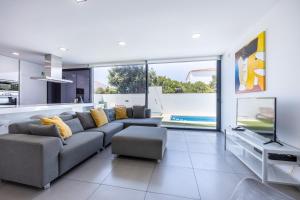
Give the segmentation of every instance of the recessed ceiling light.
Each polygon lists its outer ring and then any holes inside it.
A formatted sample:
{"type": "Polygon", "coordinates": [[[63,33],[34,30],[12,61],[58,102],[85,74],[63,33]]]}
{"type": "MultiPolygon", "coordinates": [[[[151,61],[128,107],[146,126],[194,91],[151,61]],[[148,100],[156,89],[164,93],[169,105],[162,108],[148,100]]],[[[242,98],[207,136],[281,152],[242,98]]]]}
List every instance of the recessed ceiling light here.
{"type": "Polygon", "coordinates": [[[126,46],[126,42],[120,41],[118,43],[119,46],[126,46]]]}
{"type": "Polygon", "coordinates": [[[17,56],[19,56],[21,54],[17,52],[13,52],[10,54],[17,56]]]}
{"type": "Polygon", "coordinates": [[[201,33],[194,33],[192,36],[193,39],[199,39],[201,35],[199,34],[201,33]]]}
{"type": "Polygon", "coordinates": [[[77,3],[82,3],[87,2],[87,0],[76,0],[77,3]]]}
{"type": "Polygon", "coordinates": [[[68,49],[64,47],[60,47],[59,50],[64,52],[67,51],[68,51],[68,49]]]}

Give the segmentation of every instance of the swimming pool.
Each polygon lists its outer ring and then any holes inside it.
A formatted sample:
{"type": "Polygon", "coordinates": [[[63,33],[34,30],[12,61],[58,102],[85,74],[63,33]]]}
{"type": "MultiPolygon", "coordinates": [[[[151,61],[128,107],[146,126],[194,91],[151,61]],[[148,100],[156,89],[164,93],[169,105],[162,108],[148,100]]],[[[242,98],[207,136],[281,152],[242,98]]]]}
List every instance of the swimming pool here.
{"type": "Polygon", "coordinates": [[[190,122],[216,122],[216,117],[202,116],[187,116],[175,115],[171,115],[170,120],[173,121],[190,122]]]}

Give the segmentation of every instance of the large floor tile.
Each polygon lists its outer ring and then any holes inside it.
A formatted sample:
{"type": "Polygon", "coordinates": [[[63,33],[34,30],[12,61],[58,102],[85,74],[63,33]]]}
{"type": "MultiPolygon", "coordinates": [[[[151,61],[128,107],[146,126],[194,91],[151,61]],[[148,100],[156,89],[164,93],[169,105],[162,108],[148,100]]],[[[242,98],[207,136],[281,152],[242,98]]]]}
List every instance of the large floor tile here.
{"type": "Polygon", "coordinates": [[[294,187],[286,185],[276,184],[270,184],[268,185],[278,190],[286,195],[295,199],[296,200],[300,200],[300,190],[294,187]]]}
{"type": "Polygon", "coordinates": [[[191,158],[193,167],[198,169],[215,170],[227,172],[233,172],[232,166],[228,164],[225,159],[224,156],[208,154],[196,153],[190,153],[191,158]]]}
{"type": "Polygon", "coordinates": [[[36,188],[30,187],[24,185],[7,182],[4,183],[4,182],[3,182],[1,187],[0,185],[0,199],[7,200],[31,200],[37,197],[42,191],[42,190],[36,188]]]}
{"type": "Polygon", "coordinates": [[[94,193],[99,186],[98,184],[89,183],[85,182],[68,180],[66,179],[62,179],[64,180],[59,180],[55,183],[48,189],[43,191],[40,195],[33,199],[36,200],[75,200],[73,199],[80,200],[85,200],[94,193]]]}
{"type": "Polygon", "coordinates": [[[184,130],[174,129],[168,129],[167,132],[167,134],[171,134],[184,135],[185,130],[184,132],[184,130]]]}
{"type": "Polygon", "coordinates": [[[188,147],[186,142],[175,141],[171,141],[169,139],[166,144],[166,148],[171,150],[186,151],[186,152],[188,151],[188,147]]]}
{"type": "Polygon", "coordinates": [[[192,165],[190,160],[189,153],[187,152],[181,151],[177,151],[166,149],[164,156],[159,165],[168,166],[172,166],[187,167],[192,168],[192,165]]]}
{"type": "Polygon", "coordinates": [[[100,158],[107,159],[114,159],[115,157],[115,155],[111,153],[111,146],[108,146],[107,148],[100,152],[99,152],[97,156],[100,158]]]}
{"type": "Polygon", "coordinates": [[[71,179],[83,181],[98,183],[102,183],[106,177],[111,171],[114,164],[114,160],[108,159],[103,159],[99,156],[97,155],[92,158],[79,166],[73,169],[66,176],[66,178],[71,179]]]}
{"type": "Polygon", "coordinates": [[[179,197],[170,195],[160,194],[148,192],[146,196],[145,200],[192,200],[189,198],[179,197]]]}
{"type": "Polygon", "coordinates": [[[141,190],[146,191],[148,185],[150,181],[151,175],[153,171],[155,166],[155,162],[154,161],[150,162],[151,161],[135,160],[125,159],[121,158],[123,159],[118,159],[118,160],[117,164],[113,167],[111,172],[106,178],[103,183],[107,185],[117,186],[127,188],[141,190]]]}
{"type": "Polygon", "coordinates": [[[227,173],[215,171],[203,170],[195,170],[195,174],[196,176],[199,189],[201,198],[201,200],[219,200],[223,199],[225,200],[229,198],[237,184],[239,183],[240,179],[236,174],[231,173],[227,173]]]}
{"type": "Polygon", "coordinates": [[[168,141],[181,142],[185,142],[185,135],[182,133],[178,133],[174,132],[176,133],[172,132],[168,132],[167,135],[167,139],[168,141]]]}
{"type": "Polygon", "coordinates": [[[188,144],[188,148],[190,152],[202,153],[207,154],[222,154],[224,153],[224,149],[219,147],[214,144],[206,143],[193,142],[189,142],[188,144]]]}
{"type": "Polygon", "coordinates": [[[158,193],[174,195],[183,197],[199,199],[200,198],[194,173],[192,169],[179,167],[163,167],[159,166],[161,167],[156,167],[156,168],[152,176],[152,178],[149,186],[148,191],[156,193],[158,193]]]}
{"type": "Polygon", "coordinates": [[[105,185],[101,185],[99,189],[88,199],[91,200],[144,200],[146,192],[139,191],[135,190],[128,189],[117,187],[109,186],[105,185]]]}
{"type": "Polygon", "coordinates": [[[200,143],[211,144],[211,142],[209,138],[208,139],[207,134],[192,135],[186,134],[186,137],[185,135],[187,143],[192,142],[196,142],[200,143]]]}

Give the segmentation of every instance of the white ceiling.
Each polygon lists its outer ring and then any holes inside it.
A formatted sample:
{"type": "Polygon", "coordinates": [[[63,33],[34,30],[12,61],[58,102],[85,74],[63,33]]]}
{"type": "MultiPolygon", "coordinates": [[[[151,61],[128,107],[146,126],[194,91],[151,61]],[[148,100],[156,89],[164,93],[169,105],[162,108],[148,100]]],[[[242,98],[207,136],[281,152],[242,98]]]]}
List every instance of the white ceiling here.
{"type": "Polygon", "coordinates": [[[232,43],[252,25],[256,23],[278,0],[89,0],[85,3],[79,4],[74,0],[0,0],[0,53],[8,54],[12,51],[21,51],[21,57],[37,62],[41,62],[43,53],[52,53],[63,57],[64,63],[86,64],[100,62],[157,58],[163,58],[184,57],[222,54],[232,43]],[[201,33],[200,40],[191,39],[192,33],[201,33]],[[125,41],[128,45],[124,47],[118,46],[118,41],[125,41]],[[63,53],[58,50],[59,47],[65,47],[70,50],[63,53]]]}

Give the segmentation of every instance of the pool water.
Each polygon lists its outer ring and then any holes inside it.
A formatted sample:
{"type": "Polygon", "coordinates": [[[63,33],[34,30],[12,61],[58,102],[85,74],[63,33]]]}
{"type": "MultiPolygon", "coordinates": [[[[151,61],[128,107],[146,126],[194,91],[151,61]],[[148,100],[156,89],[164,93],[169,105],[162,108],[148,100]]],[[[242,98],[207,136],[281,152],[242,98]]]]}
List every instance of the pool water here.
{"type": "Polygon", "coordinates": [[[171,121],[184,121],[182,122],[186,121],[189,122],[187,121],[194,122],[216,122],[216,117],[200,116],[185,116],[175,115],[171,115],[171,121]]]}

